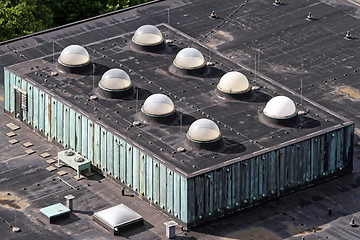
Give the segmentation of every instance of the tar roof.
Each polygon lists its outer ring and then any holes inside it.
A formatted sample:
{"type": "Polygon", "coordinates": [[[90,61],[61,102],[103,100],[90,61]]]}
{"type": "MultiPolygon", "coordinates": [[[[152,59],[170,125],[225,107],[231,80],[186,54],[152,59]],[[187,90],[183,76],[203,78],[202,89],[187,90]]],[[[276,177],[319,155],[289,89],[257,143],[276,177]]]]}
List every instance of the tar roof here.
{"type": "MultiPolygon", "coordinates": [[[[221,10],[217,11],[217,1],[198,1],[194,2],[166,1],[89,21],[66,28],[17,41],[1,46],[0,65],[5,66],[31,59],[48,56],[45,60],[26,64],[34,64],[34,69],[13,69],[52,90],[65,101],[71,103],[96,118],[100,117],[103,124],[116,129],[121,125],[125,135],[187,174],[196,173],[216,164],[226,162],[238,156],[266,149],[273,146],[346,121],[338,118],[327,112],[313,107],[307,100],[303,101],[304,106],[310,110],[309,116],[321,123],[317,128],[288,130],[269,127],[258,122],[258,112],[261,112],[268,98],[278,95],[288,96],[298,104],[302,101],[298,96],[291,96],[295,92],[300,92],[302,78],[303,94],[348,117],[355,121],[360,118],[356,112],[356,96],[345,92],[356,92],[356,82],[360,61],[355,54],[359,49],[356,39],[349,41],[343,39],[344,26],[353,31],[353,37],[360,25],[354,10],[352,15],[338,14],[340,9],[349,8],[342,5],[332,6],[316,1],[310,5],[305,1],[298,1],[275,7],[268,1],[250,2],[234,7],[232,0],[222,3],[221,10]],[[116,67],[131,71],[130,76],[136,86],[144,90],[144,96],[150,93],[169,93],[178,111],[190,116],[190,120],[206,117],[216,121],[224,137],[246,150],[228,154],[189,151],[172,155],[178,145],[182,145],[188,125],[184,125],[182,134],[179,126],[155,127],[151,124],[125,130],[135,119],[135,101],[124,101],[105,111],[94,111],[105,105],[107,100],[90,101],[85,105],[92,87],[92,77],[88,76],[79,81],[64,80],[60,81],[49,77],[45,83],[44,78],[52,68],[51,63],[52,45],[58,55],[64,47],[73,44],[85,45],[95,63],[106,67],[97,67],[96,82],[106,69],[116,67]],[[207,60],[217,62],[218,76],[204,78],[174,76],[167,70],[179,50],[190,46],[199,49],[207,60]],[[222,74],[232,70],[240,71],[249,78],[251,85],[260,85],[263,98],[256,102],[245,102],[220,98],[213,93],[222,74]],[[165,54],[145,54],[138,51],[132,51],[129,47],[133,33],[140,26],[146,24],[156,25],[167,39],[176,39],[172,52],[165,54]],[[260,60],[256,80],[252,69],[255,53],[260,60]],[[309,10],[317,20],[312,22],[305,20],[309,10]],[[215,10],[220,18],[214,19],[209,18],[210,10],[215,10]],[[276,85],[273,79],[291,89],[292,93],[276,85]],[[161,23],[167,22],[167,10],[170,6],[170,26],[161,23]],[[125,112],[124,119],[117,117],[116,110],[125,112]],[[33,73],[42,71],[41,76],[33,73]],[[149,146],[149,138],[154,143],[149,146]],[[284,21],[289,24],[277,24],[284,21]],[[347,108],[340,107],[346,103],[347,108]],[[54,84],[61,87],[55,89],[54,84]],[[158,71],[151,71],[155,67],[158,71]],[[329,98],[335,99],[332,103],[329,98]],[[70,81],[72,86],[67,85],[70,81]]],[[[140,96],[139,104],[145,100],[140,96]]]]}

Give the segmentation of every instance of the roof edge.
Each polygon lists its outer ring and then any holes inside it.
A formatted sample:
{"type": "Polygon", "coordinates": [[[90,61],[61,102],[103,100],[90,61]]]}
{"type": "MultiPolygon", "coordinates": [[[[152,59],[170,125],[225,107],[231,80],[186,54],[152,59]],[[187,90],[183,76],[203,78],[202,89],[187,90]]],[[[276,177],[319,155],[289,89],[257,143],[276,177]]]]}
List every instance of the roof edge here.
{"type": "Polygon", "coordinates": [[[123,12],[135,9],[136,8],[156,3],[161,2],[166,0],[153,0],[151,1],[132,6],[114,11],[107,13],[88,18],[70,23],[52,28],[51,28],[37,32],[14,38],[4,41],[0,42],[0,46],[17,41],[42,34],[54,31],[73,26],[79,24],[89,21],[94,20],[113,15],[123,12]]]}

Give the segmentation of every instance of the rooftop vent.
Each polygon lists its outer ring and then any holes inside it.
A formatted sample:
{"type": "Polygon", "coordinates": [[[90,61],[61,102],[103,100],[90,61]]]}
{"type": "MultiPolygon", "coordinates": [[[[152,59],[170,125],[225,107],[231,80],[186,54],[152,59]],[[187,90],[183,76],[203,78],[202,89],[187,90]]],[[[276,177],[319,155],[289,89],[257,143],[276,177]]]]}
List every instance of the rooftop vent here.
{"type": "Polygon", "coordinates": [[[169,117],[174,115],[175,111],[175,107],[171,99],[167,96],[163,94],[153,94],[146,99],[141,109],[143,113],[147,116],[149,120],[158,120],[163,121],[170,120],[169,117]]]}
{"type": "Polygon", "coordinates": [[[194,48],[185,48],[180,51],[179,51],[174,60],[173,63],[175,66],[181,69],[191,70],[198,69],[204,67],[206,63],[204,58],[200,51],[194,48]]]}
{"type": "Polygon", "coordinates": [[[109,98],[121,98],[130,95],[132,92],[132,82],[130,78],[126,72],[120,69],[115,68],[109,70],[104,73],[99,84],[99,94],[102,96],[109,98]]]}
{"type": "Polygon", "coordinates": [[[70,72],[72,73],[81,71],[85,71],[84,67],[88,66],[91,60],[89,55],[87,51],[84,47],[77,45],[71,45],[63,49],[58,59],[58,67],[60,71],[65,72],[70,72]]]}
{"type": "Polygon", "coordinates": [[[202,118],[204,119],[199,119],[193,122],[190,126],[188,131],[187,132],[186,136],[190,141],[191,145],[196,149],[206,148],[207,149],[217,148],[219,145],[221,138],[221,133],[219,127],[212,121],[208,119],[202,118]]]}
{"type": "Polygon", "coordinates": [[[267,117],[274,119],[289,119],[297,115],[297,112],[296,107],[293,101],[289,98],[285,96],[276,96],[269,100],[264,109],[263,112],[267,117]]]}
{"type": "Polygon", "coordinates": [[[223,75],[220,80],[217,86],[218,90],[225,93],[230,94],[242,94],[248,92],[250,89],[249,81],[244,74],[234,71],[233,72],[229,72],[223,75]]]}
{"type": "Polygon", "coordinates": [[[134,47],[140,50],[151,51],[156,51],[160,50],[165,46],[164,41],[164,39],[160,30],[156,27],[152,25],[143,25],[137,29],[132,38],[132,42],[134,47]]]}

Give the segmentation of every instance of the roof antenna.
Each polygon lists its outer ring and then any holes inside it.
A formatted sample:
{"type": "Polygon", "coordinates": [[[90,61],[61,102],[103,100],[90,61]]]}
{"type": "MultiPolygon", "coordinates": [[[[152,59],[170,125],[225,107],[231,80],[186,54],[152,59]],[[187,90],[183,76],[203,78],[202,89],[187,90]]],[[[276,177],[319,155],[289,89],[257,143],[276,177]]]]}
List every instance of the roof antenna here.
{"type": "Polygon", "coordinates": [[[303,86],[302,82],[302,78],[301,80],[301,88],[300,86],[301,94],[301,105],[300,103],[301,107],[303,107],[303,88],[302,84],[303,86]]]}
{"type": "Polygon", "coordinates": [[[182,118],[183,116],[180,112],[180,132],[182,132],[182,126],[183,122],[182,124],[182,118]]]}
{"type": "Polygon", "coordinates": [[[137,120],[137,114],[138,110],[137,112],[138,102],[138,88],[136,88],[136,106],[135,110],[136,108],[135,117],[134,121],[135,120],[134,122],[138,121],[137,120]]]}
{"type": "Polygon", "coordinates": [[[167,29],[167,36],[169,36],[169,32],[170,32],[169,28],[170,24],[170,8],[168,8],[168,22],[167,26],[168,24],[167,29]]]}
{"type": "Polygon", "coordinates": [[[58,74],[56,71],[55,57],[54,54],[55,54],[54,51],[55,53],[54,46],[54,40],[53,42],[53,47],[52,45],[53,55],[53,61],[52,59],[53,63],[53,71],[49,74],[52,76],[57,76],[58,74]]]}
{"type": "Polygon", "coordinates": [[[92,91],[93,95],[90,96],[90,100],[96,100],[97,98],[97,96],[95,94],[95,83],[94,85],[95,79],[95,65],[93,62],[92,67],[92,78],[93,82],[92,87],[92,91]]]}

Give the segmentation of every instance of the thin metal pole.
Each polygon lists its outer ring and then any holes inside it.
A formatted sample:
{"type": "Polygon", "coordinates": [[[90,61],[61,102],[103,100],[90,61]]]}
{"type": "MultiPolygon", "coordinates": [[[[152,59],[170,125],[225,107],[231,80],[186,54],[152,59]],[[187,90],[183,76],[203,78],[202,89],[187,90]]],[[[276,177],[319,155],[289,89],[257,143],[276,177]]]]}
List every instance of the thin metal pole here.
{"type": "Polygon", "coordinates": [[[180,115],[180,132],[182,132],[182,119],[183,115],[181,113],[180,115]]]}
{"type": "Polygon", "coordinates": [[[53,47],[52,51],[53,49],[53,67],[55,67],[54,53],[55,49],[54,51],[54,40],[52,46],[53,47]]]}
{"type": "Polygon", "coordinates": [[[168,8],[168,24],[167,29],[168,27],[167,31],[167,35],[169,36],[169,32],[170,32],[169,28],[170,24],[170,8],[168,8]]]}
{"type": "Polygon", "coordinates": [[[16,195],[14,195],[15,199],[14,203],[15,201],[14,207],[15,205],[15,220],[14,227],[18,226],[16,224],[16,216],[17,208],[16,199],[16,195]]]}
{"type": "Polygon", "coordinates": [[[135,122],[137,119],[137,114],[138,100],[138,89],[136,89],[136,106],[135,110],[136,108],[135,117],[135,122]]]}
{"type": "Polygon", "coordinates": [[[94,85],[95,79],[95,62],[93,65],[93,89],[94,91],[95,83],[94,85]]]}
{"type": "Polygon", "coordinates": [[[303,86],[302,82],[302,78],[301,80],[301,88],[300,86],[301,94],[301,106],[302,108],[303,96],[303,89],[302,84],[303,86]]]}

